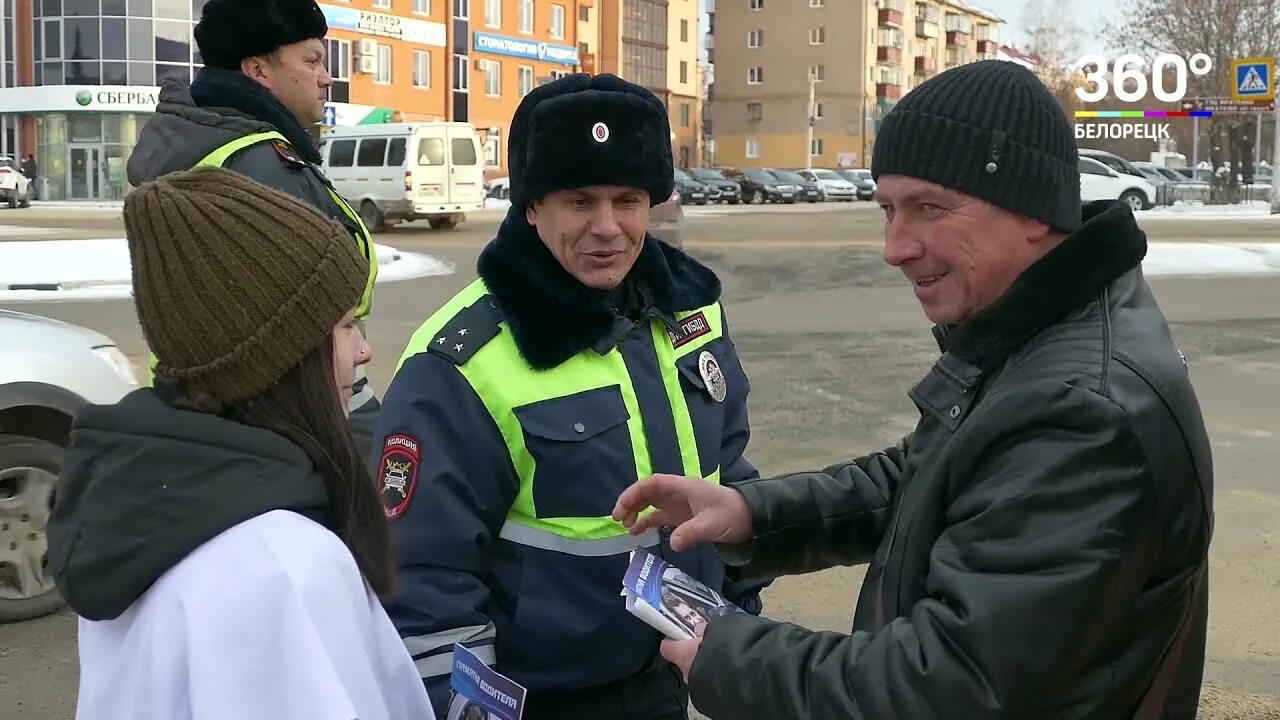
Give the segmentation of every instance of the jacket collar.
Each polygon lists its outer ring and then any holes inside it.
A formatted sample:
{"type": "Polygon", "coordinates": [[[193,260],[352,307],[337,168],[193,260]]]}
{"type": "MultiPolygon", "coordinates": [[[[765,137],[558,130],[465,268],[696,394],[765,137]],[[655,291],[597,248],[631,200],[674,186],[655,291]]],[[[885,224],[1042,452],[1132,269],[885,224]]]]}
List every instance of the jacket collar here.
{"type": "Polygon", "coordinates": [[[322,162],[316,143],[294,116],[276,97],[260,85],[240,73],[218,68],[206,66],[199,71],[190,87],[191,95],[196,105],[207,108],[225,108],[272,125],[285,137],[291,146],[309,162],[317,165],[322,162]]]}
{"type": "Polygon", "coordinates": [[[996,368],[1014,351],[1037,333],[1093,300],[1102,290],[1141,263],[1147,251],[1146,237],[1126,203],[1110,200],[1090,202],[1083,207],[1083,224],[1056,247],[1022,273],[996,302],[961,325],[936,325],[933,332],[941,350],[986,371],[996,368]]]}
{"type": "Polygon", "coordinates": [[[622,293],[632,297],[628,304],[647,315],[660,318],[673,325],[675,312],[694,310],[717,301],[722,287],[715,273],[683,252],[647,234],[639,256],[620,291],[600,291],[582,285],[561,266],[526,219],[523,209],[512,205],[493,240],[481,251],[476,268],[507,322],[517,346],[527,363],[540,370],[557,366],[585,349],[593,348],[603,353],[614,347],[631,325],[614,310],[622,293]]]}

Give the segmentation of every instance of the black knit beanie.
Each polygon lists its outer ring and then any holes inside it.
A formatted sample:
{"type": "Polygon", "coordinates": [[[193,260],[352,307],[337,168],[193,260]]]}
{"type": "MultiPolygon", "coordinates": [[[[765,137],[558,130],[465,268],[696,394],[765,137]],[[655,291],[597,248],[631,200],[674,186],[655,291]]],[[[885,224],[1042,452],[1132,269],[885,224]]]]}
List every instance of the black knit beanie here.
{"type": "Polygon", "coordinates": [[[1070,122],[1050,92],[1032,72],[1014,61],[986,60],[950,68],[914,88],[885,116],[877,135],[871,170],[874,179],[884,175],[902,175],[924,180],[982,199],[1008,211],[1042,221],[1061,232],[1073,232],[1081,222],[1078,152],[1070,122]]]}

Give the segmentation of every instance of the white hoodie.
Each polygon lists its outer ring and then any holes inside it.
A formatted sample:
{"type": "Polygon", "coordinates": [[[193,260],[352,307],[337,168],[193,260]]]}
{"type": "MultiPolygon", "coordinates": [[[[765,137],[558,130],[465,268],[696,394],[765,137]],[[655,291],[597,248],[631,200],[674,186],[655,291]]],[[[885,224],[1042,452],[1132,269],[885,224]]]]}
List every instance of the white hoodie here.
{"type": "Polygon", "coordinates": [[[275,510],[237,524],[203,544],[162,575],[125,613],[108,621],[79,621],[81,674],[77,720],[434,720],[433,710],[414,663],[377,598],[366,585],[349,550],[330,530],[294,512],[275,510]]]}

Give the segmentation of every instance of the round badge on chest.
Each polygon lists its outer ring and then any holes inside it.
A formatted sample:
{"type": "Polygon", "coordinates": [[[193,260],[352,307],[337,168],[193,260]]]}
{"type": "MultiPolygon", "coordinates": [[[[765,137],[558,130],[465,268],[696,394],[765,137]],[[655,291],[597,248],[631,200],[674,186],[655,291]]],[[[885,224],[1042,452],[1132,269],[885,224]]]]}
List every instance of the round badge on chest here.
{"type": "Polygon", "coordinates": [[[711,352],[704,350],[700,355],[698,360],[700,375],[709,394],[716,402],[723,402],[727,394],[727,387],[725,378],[717,361],[711,352]]]}

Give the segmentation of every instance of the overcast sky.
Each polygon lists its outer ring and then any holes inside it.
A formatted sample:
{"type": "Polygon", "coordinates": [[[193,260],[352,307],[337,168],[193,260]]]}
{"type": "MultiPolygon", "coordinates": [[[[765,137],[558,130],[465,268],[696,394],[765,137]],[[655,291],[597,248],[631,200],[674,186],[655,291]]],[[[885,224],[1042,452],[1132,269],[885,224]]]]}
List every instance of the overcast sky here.
{"type": "MultiPolygon", "coordinates": [[[[1107,51],[1107,46],[1098,36],[1102,33],[1092,31],[1097,28],[1108,27],[1114,23],[1118,13],[1116,0],[1074,0],[1069,3],[1062,3],[1061,7],[1070,8],[1076,27],[1080,29],[1081,54],[1107,51]]],[[[1001,37],[1002,43],[1012,42],[1020,44],[1026,40],[1025,31],[1027,19],[1027,0],[966,0],[971,4],[994,13],[1006,21],[1001,37]]]]}

